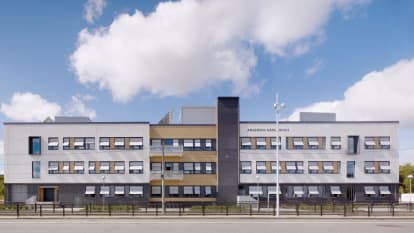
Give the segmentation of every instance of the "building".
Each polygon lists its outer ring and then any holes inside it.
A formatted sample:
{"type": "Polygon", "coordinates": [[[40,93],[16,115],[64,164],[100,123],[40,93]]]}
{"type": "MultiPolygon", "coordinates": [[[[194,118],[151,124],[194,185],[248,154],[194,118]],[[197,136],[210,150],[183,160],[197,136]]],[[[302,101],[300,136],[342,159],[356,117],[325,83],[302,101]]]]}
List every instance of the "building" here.
{"type": "Polygon", "coordinates": [[[353,121],[336,121],[334,114],[301,114],[301,121],[281,121],[279,128],[279,139],[275,140],[276,126],[274,121],[264,122],[240,121],[239,97],[219,97],[215,107],[185,107],[181,112],[179,124],[171,124],[171,117],[156,124],[145,122],[92,122],[87,119],[62,117],[42,122],[25,123],[21,122],[4,123],[5,175],[5,203],[23,202],[27,203],[42,202],[70,202],[79,205],[86,203],[160,203],[162,194],[162,168],[164,163],[165,202],[176,203],[235,203],[241,200],[259,199],[263,201],[275,199],[276,193],[280,193],[281,200],[306,202],[330,200],[364,202],[388,202],[398,200],[398,121],[369,122],[353,121]],[[278,168],[280,175],[280,190],[276,190],[276,172],[278,168]],[[280,163],[276,165],[275,152],[278,145],[280,150],[280,163]]]}

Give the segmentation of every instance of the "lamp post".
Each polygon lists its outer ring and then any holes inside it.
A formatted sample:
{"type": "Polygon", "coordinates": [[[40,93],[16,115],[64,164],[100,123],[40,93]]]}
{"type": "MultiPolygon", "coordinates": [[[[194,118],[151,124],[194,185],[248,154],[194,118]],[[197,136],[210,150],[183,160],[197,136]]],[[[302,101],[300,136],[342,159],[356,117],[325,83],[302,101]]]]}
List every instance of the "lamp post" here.
{"type": "MultiPolygon", "coordinates": [[[[278,94],[276,94],[276,97],[274,105],[276,121],[276,162],[277,168],[279,168],[280,164],[279,163],[279,147],[280,143],[279,138],[279,114],[281,110],[285,107],[285,104],[283,103],[279,103],[278,96],[278,94]]],[[[279,217],[279,205],[280,207],[279,198],[279,194],[278,190],[280,189],[279,186],[279,170],[280,169],[276,169],[276,217],[279,217]]]]}
{"type": "Polygon", "coordinates": [[[410,199],[410,203],[412,203],[412,181],[413,175],[411,174],[406,177],[409,179],[409,187],[410,199]]]}
{"type": "MultiPolygon", "coordinates": [[[[105,194],[102,194],[102,211],[104,211],[105,202],[105,198],[104,200],[105,197],[105,194]]],[[[105,182],[105,178],[106,178],[104,174],[101,178],[102,178],[102,186],[101,191],[103,189],[105,182]]]]}
{"type": "Polygon", "coordinates": [[[164,215],[165,213],[165,171],[164,173],[165,168],[165,164],[164,160],[165,154],[165,149],[164,140],[161,139],[162,158],[161,169],[161,185],[162,203],[162,211],[164,215]]]}

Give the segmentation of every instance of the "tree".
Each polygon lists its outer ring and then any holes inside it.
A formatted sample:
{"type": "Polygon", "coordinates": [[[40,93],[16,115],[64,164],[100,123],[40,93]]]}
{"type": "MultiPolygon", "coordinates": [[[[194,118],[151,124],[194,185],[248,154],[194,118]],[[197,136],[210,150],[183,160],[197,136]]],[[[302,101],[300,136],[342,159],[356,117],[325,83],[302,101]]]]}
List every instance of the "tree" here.
{"type": "MultiPolygon", "coordinates": [[[[401,165],[399,171],[399,189],[400,193],[409,193],[409,180],[407,177],[409,174],[414,175],[414,165],[412,165],[409,163],[407,164],[401,165]]],[[[411,180],[412,184],[412,188],[414,189],[414,179],[411,180]]]]}

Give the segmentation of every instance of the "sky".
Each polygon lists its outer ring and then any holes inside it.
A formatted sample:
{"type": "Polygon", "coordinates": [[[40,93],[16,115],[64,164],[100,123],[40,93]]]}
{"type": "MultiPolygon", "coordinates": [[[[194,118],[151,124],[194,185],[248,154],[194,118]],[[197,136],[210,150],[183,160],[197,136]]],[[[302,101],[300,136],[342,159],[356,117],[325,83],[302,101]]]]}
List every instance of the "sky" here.
{"type": "MultiPolygon", "coordinates": [[[[281,113],[283,119],[296,121],[299,111],[320,111],[337,112],[337,120],[400,120],[400,162],[414,162],[414,2],[409,0],[340,0],[288,1],[259,0],[199,1],[191,0],[167,2],[143,0],[108,0],[36,1],[15,0],[0,2],[0,123],[11,121],[39,121],[58,115],[88,116],[96,121],[144,121],[157,122],[168,110],[173,109],[177,121],[181,105],[214,105],[217,96],[240,96],[241,120],[274,120],[273,101],[276,92],[287,106],[281,113]]],[[[0,172],[2,172],[3,128],[0,124],[0,172]]]]}

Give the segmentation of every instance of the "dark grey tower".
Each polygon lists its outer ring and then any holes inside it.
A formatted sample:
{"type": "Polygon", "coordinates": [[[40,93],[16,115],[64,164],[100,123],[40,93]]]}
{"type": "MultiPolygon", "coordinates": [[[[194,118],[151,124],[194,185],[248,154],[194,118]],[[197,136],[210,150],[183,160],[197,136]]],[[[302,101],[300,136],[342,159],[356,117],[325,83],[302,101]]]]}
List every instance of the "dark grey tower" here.
{"type": "Polygon", "coordinates": [[[217,202],[220,203],[236,203],[237,199],[239,178],[239,97],[218,97],[217,104],[217,141],[218,163],[218,179],[217,202]]]}

